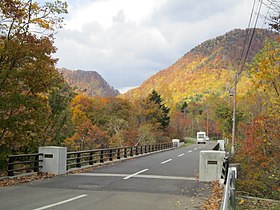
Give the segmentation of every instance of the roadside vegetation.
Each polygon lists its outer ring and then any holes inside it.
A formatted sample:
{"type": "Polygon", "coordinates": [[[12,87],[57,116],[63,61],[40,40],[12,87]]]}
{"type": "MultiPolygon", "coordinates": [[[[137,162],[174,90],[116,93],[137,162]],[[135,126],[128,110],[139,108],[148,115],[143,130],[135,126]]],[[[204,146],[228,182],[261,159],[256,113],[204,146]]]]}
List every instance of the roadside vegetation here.
{"type": "MultiPolygon", "coordinates": [[[[80,150],[150,144],[171,141],[174,137],[187,144],[193,143],[191,139],[185,138],[187,136],[194,138],[197,131],[207,131],[210,140],[219,139],[231,139],[232,123],[232,100],[230,96],[213,91],[204,95],[197,93],[183,96],[181,102],[172,107],[167,106],[168,99],[163,97],[155,90],[151,90],[149,94],[132,101],[116,97],[105,98],[97,97],[88,97],[74,92],[63,79],[55,67],[57,61],[53,56],[56,50],[54,43],[54,36],[58,29],[63,26],[63,16],[67,11],[67,3],[58,0],[41,5],[35,1],[24,1],[13,0],[9,1],[1,1],[0,6],[0,113],[0,171],[5,171],[6,167],[7,155],[13,154],[37,152],[38,147],[46,145],[67,146],[69,150],[80,150]]],[[[280,39],[273,41],[267,41],[252,63],[248,64],[240,77],[247,86],[237,87],[237,92],[242,92],[237,97],[237,114],[236,153],[233,161],[240,163],[240,170],[237,182],[237,191],[247,195],[280,200],[280,84],[280,39]]],[[[270,26],[279,34],[279,16],[274,17],[276,23],[270,26]]]]}

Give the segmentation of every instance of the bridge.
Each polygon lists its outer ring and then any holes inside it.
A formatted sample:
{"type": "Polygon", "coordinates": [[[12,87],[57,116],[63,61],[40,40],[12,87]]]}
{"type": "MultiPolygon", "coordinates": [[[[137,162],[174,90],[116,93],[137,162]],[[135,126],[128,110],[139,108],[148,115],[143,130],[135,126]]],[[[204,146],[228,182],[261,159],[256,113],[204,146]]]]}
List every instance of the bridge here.
{"type": "Polygon", "coordinates": [[[199,154],[200,150],[211,150],[215,145],[215,143],[210,142],[204,145],[194,144],[187,147],[182,147],[139,157],[135,157],[122,161],[114,162],[109,165],[103,165],[90,171],[66,175],[62,175],[52,179],[39,180],[16,186],[5,187],[0,190],[0,209],[26,210],[52,209],[68,210],[85,209],[107,210],[112,209],[143,210],[151,209],[155,210],[172,209],[184,210],[189,209],[201,209],[202,204],[209,192],[209,183],[198,182],[199,154]]]}

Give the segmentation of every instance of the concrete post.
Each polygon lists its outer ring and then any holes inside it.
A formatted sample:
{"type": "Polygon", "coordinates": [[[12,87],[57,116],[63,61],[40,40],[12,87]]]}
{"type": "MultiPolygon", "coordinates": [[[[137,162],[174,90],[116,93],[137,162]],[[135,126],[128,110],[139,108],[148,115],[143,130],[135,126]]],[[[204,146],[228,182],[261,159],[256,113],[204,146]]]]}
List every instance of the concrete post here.
{"type": "Polygon", "coordinates": [[[180,140],[178,139],[172,139],[173,147],[179,147],[180,145],[180,140]]]}
{"type": "Polygon", "coordinates": [[[221,178],[223,162],[225,157],[225,151],[215,151],[209,150],[211,151],[201,151],[200,154],[199,173],[199,181],[207,181],[205,182],[218,180],[221,178]]]}
{"type": "Polygon", "coordinates": [[[39,147],[39,153],[43,153],[43,155],[42,160],[43,158],[42,166],[43,166],[41,170],[42,172],[46,172],[58,175],[59,174],[64,174],[66,173],[67,159],[67,149],[66,147],[46,146],[44,147],[39,147]]]}
{"type": "Polygon", "coordinates": [[[217,142],[219,143],[220,151],[225,151],[225,140],[218,140],[217,142]]]}

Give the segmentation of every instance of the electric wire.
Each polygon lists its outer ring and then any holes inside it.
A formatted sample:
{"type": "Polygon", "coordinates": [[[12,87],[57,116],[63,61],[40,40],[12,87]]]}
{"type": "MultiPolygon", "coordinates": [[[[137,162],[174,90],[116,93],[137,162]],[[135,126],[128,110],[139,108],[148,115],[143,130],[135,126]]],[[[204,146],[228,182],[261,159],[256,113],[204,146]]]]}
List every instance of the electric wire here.
{"type": "Polygon", "coordinates": [[[256,0],[254,0],[250,16],[247,28],[245,37],[243,45],[243,49],[241,55],[238,65],[239,67],[242,61],[243,56],[245,51],[246,44],[249,34],[251,24],[254,11],[256,2],[256,0]]]}
{"type": "Polygon", "coordinates": [[[267,11],[265,16],[264,19],[263,23],[261,27],[263,29],[267,19],[269,13],[272,6],[272,3],[274,2],[270,1],[268,2],[271,4],[267,5],[264,3],[263,4],[267,6],[267,11]]]}
{"type": "Polygon", "coordinates": [[[254,36],[255,34],[257,24],[260,14],[261,9],[263,4],[263,0],[260,0],[260,3],[258,7],[258,10],[254,25],[252,33],[250,39],[246,53],[244,58],[240,69],[238,73],[238,75],[242,73],[243,69],[244,69],[245,63],[247,59],[252,45],[254,36]]]}

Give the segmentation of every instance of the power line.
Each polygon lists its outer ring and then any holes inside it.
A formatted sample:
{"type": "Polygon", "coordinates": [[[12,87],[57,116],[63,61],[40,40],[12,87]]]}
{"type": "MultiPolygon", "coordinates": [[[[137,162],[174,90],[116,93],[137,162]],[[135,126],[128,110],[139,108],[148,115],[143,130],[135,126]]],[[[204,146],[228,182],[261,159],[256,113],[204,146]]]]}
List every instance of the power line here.
{"type": "Polygon", "coordinates": [[[263,29],[264,26],[266,22],[267,18],[272,6],[273,2],[271,1],[269,1],[270,4],[269,5],[264,3],[262,4],[266,5],[267,9],[266,16],[265,14],[264,21],[261,28],[263,29]]]}
{"type": "MultiPolygon", "coordinates": [[[[255,33],[257,24],[260,14],[261,8],[262,8],[263,0],[260,0],[260,3],[259,3],[257,15],[253,29],[252,34],[250,38],[249,44],[244,58],[242,64],[241,68],[240,69],[239,74],[241,74],[244,68],[245,64],[246,61],[251,47],[252,43],[255,33]]],[[[244,47],[245,49],[245,46],[244,47]]]]}
{"type": "Polygon", "coordinates": [[[256,0],[254,0],[253,6],[251,12],[249,22],[247,28],[245,37],[243,45],[243,49],[241,55],[238,65],[239,67],[241,62],[245,51],[246,43],[247,40],[249,35],[249,31],[251,24],[253,15],[256,2],[256,0]]]}
{"type": "MultiPolygon", "coordinates": [[[[243,61],[239,72],[237,68],[235,71],[233,94],[234,96],[233,103],[233,108],[232,131],[232,137],[231,154],[234,155],[235,153],[235,137],[236,119],[236,97],[238,78],[239,74],[243,73],[242,72],[250,50],[255,32],[257,24],[259,17],[260,12],[263,2],[263,0],[260,0],[259,6],[258,7],[258,11],[253,30],[248,46],[244,59],[242,60],[243,55],[245,50],[247,38],[249,35],[249,28],[247,30],[245,39],[244,44],[244,46],[240,61],[243,61]]],[[[251,26],[252,19],[254,11],[256,0],[254,0],[253,8],[252,9],[248,26],[249,27],[251,26]]]]}

